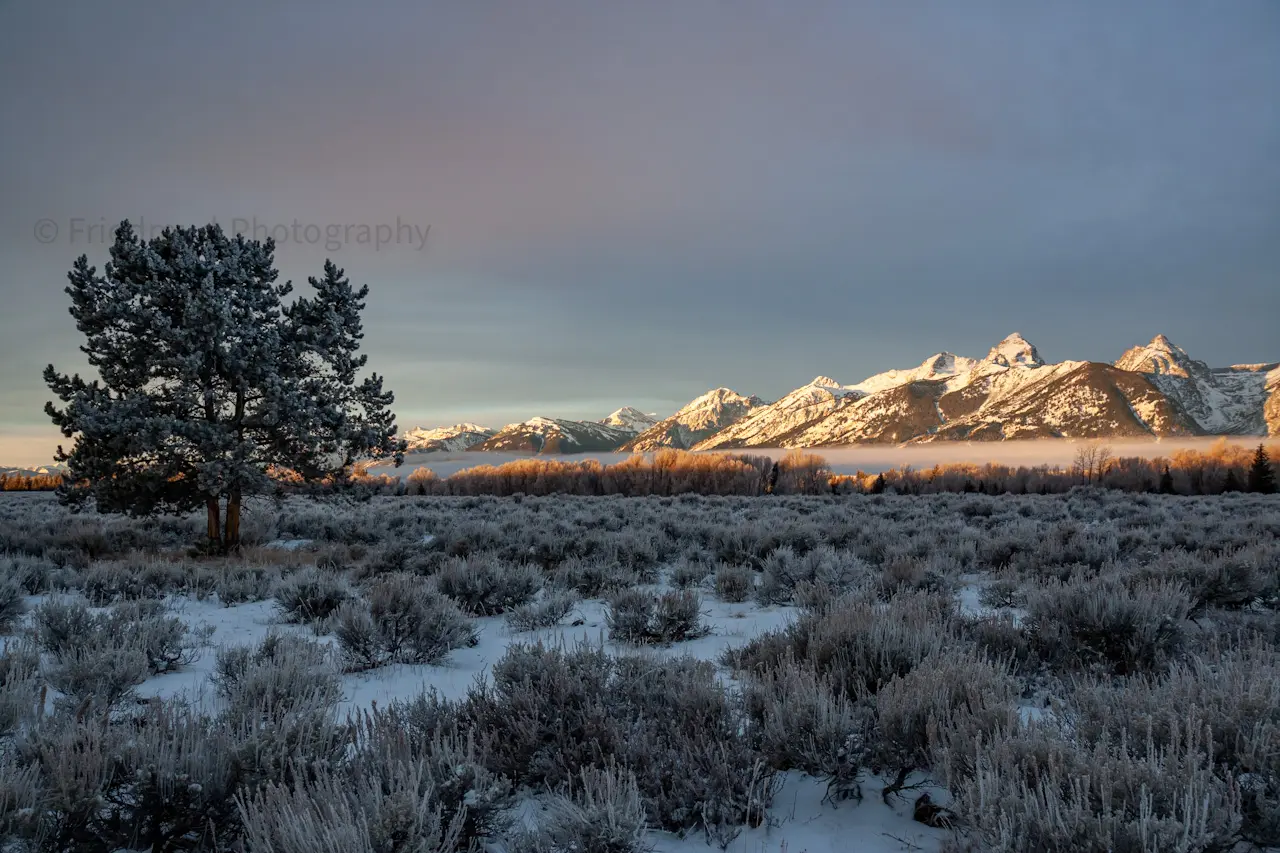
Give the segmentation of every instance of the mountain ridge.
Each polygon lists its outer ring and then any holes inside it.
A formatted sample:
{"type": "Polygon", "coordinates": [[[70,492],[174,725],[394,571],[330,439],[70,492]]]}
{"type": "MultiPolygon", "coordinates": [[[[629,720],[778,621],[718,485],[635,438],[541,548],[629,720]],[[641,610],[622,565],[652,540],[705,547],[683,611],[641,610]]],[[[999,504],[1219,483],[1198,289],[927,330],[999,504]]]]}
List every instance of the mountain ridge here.
{"type": "Polygon", "coordinates": [[[489,433],[467,450],[522,450],[535,453],[624,451],[649,452],[666,447],[700,450],[764,447],[817,447],[847,444],[1064,438],[1221,435],[1280,435],[1280,361],[1215,368],[1194,358],[1163,334],[1125,351],[1114,362],[1078,361],[1047,362],[1032,343],[1016,332],[999,341],[981,360],[941,351],[912,368],[886,370],[849,386],[822,374],[771,403],[721,386],[701,395],[662,420],[625,406],[598,422],[537,418],[496,431],[468,424],[489,433]]]}

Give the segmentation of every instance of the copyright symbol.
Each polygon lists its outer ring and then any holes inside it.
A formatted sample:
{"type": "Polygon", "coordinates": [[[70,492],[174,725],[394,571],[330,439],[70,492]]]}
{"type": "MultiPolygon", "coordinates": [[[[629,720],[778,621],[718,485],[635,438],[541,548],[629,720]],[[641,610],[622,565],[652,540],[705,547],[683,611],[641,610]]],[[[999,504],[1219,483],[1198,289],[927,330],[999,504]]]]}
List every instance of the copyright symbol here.
{"type": "Polygon", "coordinates": [[[48,244],[53,242],[57,239],[59,231],[59,226],[54,220],[47,218],[42,218],[35,223],[34,230],[34,235],[37,241],[43,244],[48,244]]]}

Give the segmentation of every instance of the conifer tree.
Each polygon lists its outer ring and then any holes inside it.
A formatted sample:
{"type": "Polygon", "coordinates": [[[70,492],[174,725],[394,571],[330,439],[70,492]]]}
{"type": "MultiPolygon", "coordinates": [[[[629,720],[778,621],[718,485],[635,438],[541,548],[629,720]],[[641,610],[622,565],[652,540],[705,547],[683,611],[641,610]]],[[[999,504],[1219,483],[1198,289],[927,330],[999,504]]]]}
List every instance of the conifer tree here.
{"type": "Polygon", "coordinates": [[[1260,442],[1256,451],[1248,473],[1248,490],[1255,493],[1268,494],[1274,494],[1277,490],[1276,478],[1267,452],[1264,446],[1260,442]]]}
{"type": "Polygon", "coordinates": [[[1166,464],[1160,479],[1159,491],[1164,494],[1175,494],[1174,484],[1172,475],[1168,465],[1166,464]]]}
{"type": "Polygon", "coordinates": [[[238,547],[242,498],[272,490],[271,469],[289,469],[304,481],[345,477],[359,458],[391,458],[399,466],[404,450],[389,408],[394,399],[377,374],[357,378],[368,357],[357,353],[363,336],[360,316],[369,287],[353,288],[340,269],[326,261],[323,277],[308,279],[313,292],[286,304],[292,283],[277,284],[273,242],[227,236],[218,225],[169,228],[147,242],[139,238],[126,220],[118,229],[102,274],[82,254],[69,274],[72,317],[86,341],[81,348],[99,378],[90,381],[46,367],[43,379],[64,407],[46,404],[46,412],[74,445],[56,456],[69,470],[59,496],[71,506],[138,515],[206,510],[209,546],[219,551],[238,547]]]}
{"type": "Polygon", "coordinates": [[[1239,492],[1241,489],[1240,482],[1235,468],[1229,468],[1227,472],[1223,488],[1223,493],[1239,492]]]}

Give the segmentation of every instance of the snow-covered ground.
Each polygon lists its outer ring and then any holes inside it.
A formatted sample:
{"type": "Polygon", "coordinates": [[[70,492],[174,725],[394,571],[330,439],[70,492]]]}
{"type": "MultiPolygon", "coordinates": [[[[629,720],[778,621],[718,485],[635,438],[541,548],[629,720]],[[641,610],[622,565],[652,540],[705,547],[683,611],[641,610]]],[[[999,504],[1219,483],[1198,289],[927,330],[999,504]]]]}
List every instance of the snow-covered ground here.
{"type": "MultiPolygon", "coordinates": [[[[597,600],[582,600],[558,627],[514,633],[502,617],[478,618],[479,643],[474,647],[455,651],[441,665],[395,665],[343,676],[344,696],[341,711],[355,711],[413,698],[428,690],[450,699],[460,699],[513,642],[575,645],[582,642],[601,645],[612,654],[689,655],[714,662],[726,648],[741,645],[758,634],[786,625],[798,612],[794,607],[721,602],[709,596],[704,599],[704,621],[712,630],[703,638],[667,646],[636,646],[608,641],[604,602],[597,600]]],[[[855,850],[864,853],[937,850],[947,833],[911,820],[911,802],[900,798],[890,807],[879,796],[885,780],[865,778],[861,802],[825,803],[826,782],[792,771],[785,774],[767,819],[759,828],[745,828],[725,849],[731,853],[818,853],[822,851],[855,850]]],[[[181,698],[212,712],[219,702],[210,683],[218,648],[258,644],[270,633],[291,633],[335,644],[333,636],[316,637],[308,627],[283,622],[272,600],[223,607],[215,597],[200,600],[179,596],[166,599],[170,614],[182,618],[195,632],[208,632],[207,644],[196,661],[178,671],[152,677],[136,689],[138,697],[181,698]]],[[[654,853],[691,853],[719,849],[699,833],[682,838],[666,832],[651,832],[654,853]]],[[[28,613],[48,596],[28,597],[28,613]]],[[[947,794],[931,787],[936,799],[947,794]]],[[[536,813],[524,816],[524,820],[536,821],[536,813]]]]}

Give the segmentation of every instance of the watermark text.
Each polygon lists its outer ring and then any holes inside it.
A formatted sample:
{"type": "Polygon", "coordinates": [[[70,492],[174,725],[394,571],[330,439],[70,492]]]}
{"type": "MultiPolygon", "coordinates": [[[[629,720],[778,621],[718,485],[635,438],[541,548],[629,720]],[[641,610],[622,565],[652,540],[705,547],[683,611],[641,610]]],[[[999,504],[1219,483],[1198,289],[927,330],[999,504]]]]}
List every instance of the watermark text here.
{"type": "MultiPolygon", "coordinates": [[[[289,222],[272,221],[252,216],[221,220],[213,217],[210,222],[222,225],[226,233],[260,241],[273,240],[277,246],[294,245],[322,246],[326,251],[337,252],[345,248],[354,247],[379,251],[396,248],[421,252],[425,250],[431,226],[421,224],[396,216],[394,222],[305,222],[295,218],[289,222]]],[[[106,245],[114,242],[114,235],[120,221],[106,218],[71,217],[66,219],[42,218],[33,224],[33,235],[38,243],[49,244],[63,241],[72,246],[106,245]]],[[[156,238],[173,223],[155,224],[140,218],[130,220],[135,234],[145,241],[156,238]]]]}

